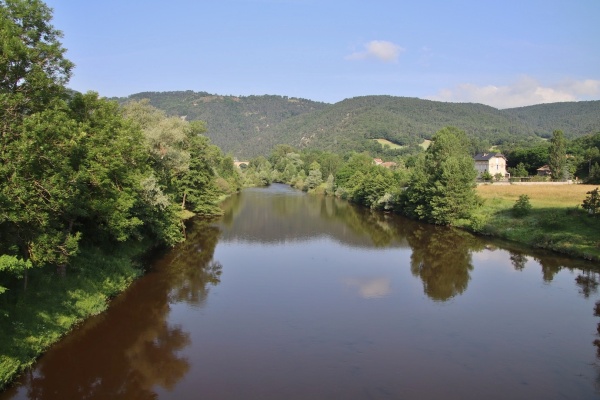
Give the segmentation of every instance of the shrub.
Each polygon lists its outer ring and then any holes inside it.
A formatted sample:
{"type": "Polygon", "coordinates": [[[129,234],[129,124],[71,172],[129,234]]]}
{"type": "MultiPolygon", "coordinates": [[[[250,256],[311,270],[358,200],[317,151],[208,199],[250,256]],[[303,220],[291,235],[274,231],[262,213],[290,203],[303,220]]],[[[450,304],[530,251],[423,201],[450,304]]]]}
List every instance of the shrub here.
{"type": "Polygon", "coordinates": [[[512,211],[513,211],[513,215],[517,217],[522,217],[528,215],[532,207],[531,203],[530,202],[529,196],[525,194],[521,194],[518,199],[513,206],[512,211]]]}
{"type": "Polygon", "coordinates": [[[486,169],[482,174],[481,177],[482,180],[485,181],[491,181],[493,177],[492,176],[486,169]]]}

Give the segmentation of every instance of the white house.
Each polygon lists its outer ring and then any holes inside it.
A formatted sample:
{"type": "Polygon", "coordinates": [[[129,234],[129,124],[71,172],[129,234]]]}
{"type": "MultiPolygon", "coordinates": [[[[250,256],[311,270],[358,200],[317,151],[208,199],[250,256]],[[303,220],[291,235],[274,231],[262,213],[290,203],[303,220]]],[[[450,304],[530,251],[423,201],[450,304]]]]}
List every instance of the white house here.
{"type": "Polygon", "coordinates": [[[500,153],[479,153],[474,157],[475,165],[475,169],[477,170],[479,179],[486,171],[492,176],[496,176],[496,174],[501,174],[503,178],[509,178],[510,174],[507,173],[506,168],[506,157],[500,153]]]}

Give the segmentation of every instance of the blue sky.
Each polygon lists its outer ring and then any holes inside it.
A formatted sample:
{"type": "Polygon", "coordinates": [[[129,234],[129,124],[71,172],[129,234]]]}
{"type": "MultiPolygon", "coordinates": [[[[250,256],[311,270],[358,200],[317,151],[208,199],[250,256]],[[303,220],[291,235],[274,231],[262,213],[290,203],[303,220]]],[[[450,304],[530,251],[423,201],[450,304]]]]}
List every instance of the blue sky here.
{"type": "Polygon", "coordinates": [[[95,1],[46,0],[54,12],[53,25],[64,32],[63,45],[68,49],[67,57],[77,65],[69,86],[80,91],[95,90],[103,96],[125,96],[144,91],[194,90],[224,95],[283,95],[333,103],[350,97],[380,94],[459,102],[476,102],[504,108],[549,102],[600,99],[600,0],[528,0],[495,2],[478,0],[361,1],[295,0],[230,0],[198,1],[184,0],[154,1],[109,0],[95,1]]]}

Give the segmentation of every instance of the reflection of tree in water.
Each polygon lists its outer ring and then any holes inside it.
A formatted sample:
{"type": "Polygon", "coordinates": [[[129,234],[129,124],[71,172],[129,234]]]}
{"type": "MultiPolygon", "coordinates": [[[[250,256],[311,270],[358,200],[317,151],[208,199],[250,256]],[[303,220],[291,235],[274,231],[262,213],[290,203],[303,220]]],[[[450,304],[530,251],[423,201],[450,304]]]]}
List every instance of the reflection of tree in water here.
{"type": "Polygon", "coordinates": [[[239,213],[241,209],[243,192],[238,193],[228,197],[221,203],[221,207],[224,211],[223,215],[221,216],[220,221],[226,226],[230,226],[233,222],[235,218],[239,213]]]}
{"type": "Polygon", "coordinates": [[[321,218],[334,219],[343,222],[355,235],[360,236],[367,235],[375,247],[385,247],[390,245],[394,239],[398,239],[395,231],[386,222],[387,215],[380,212],[375,212],[362,207],[358,207],[346,202],[338,201],[332,205],[327,204],[327,199],[324,199],[321,208],[321,218]]]}
{"type": "Polygon", "coordinates": [[[208,285],[219,285],[223,266],[217,261],[212,260],[215,249],[221,230],[207,221],[197,219],[188,233],[187,240],[174,250],[175,257],[170,262],[168,272],[171,282],[170,300],[177,302],[184,301],[188,303],[198,305],[203,303],[208,295],[208,285]]]}
{"type": "Polygon", "coordinates": [[[509,251],[511,264],[513,265],[514,269],[518,271],[522,271],[525,267],[526,264],[528,260],[527,256],[521,252],[513,251],[509,251]]]}
{"type": "Polygon", "coordinates": [[[346,244],[363,247],[380,247],[392,245],[398,237],[389,220],[398,220],[397,216],[392,216],[353,205],[337,198],[317,195],[310,195],[282,185],[274,185],[268,189],[251,189],[230,197],[229,201],[223,204],[224,215],[219,224],[226,227],[223,240],[239,239],[251,242],[274,243],[309,240],[318,237],[327,236],[346,244]]]}
{"type": "Polygon", "coordinates": [[[54,352],[48,353],[31,374],[27,376],[25,383],[30,398],[93,399],[152,399],[156,397],[153,391],[155,384],[169,389],[189,371],[189,364],[186,359],[178,356],[177,352],[190,344],[189,334],[182,331],[180,327],[167,325],[166,319],[169,309],[165,288],[158,290],[138,284],[123,300],[114,306],[110,313],[110,318],[102,318],[98,324],[81,335],[74,334],[54,352]],[[142,288],[146,289],[145,293],[139,293],[142,288]],[[143,303],[134,297],[143,299],[143,303]]]}
{"type": "Polygon", "coordinates": [[[106,313],[97,317],[69,336],[54,349],[47,353],[38,365],[26,375],[22,383],[30,398],[43,399],[157,399],[154,387],[159,386],[169,390],[188,372],[190,365],[186,358],[177,354],[190,344],[190,335],[179,326],[169,325],[168,318],[171,302],[184,301],[201,305],[208,292],[206,286],[218,284],[222,266],[211,260],[220,230],[206,223],[196,222],[190,231],[187,242],[173,250],[166,258],[157,263],[156,270],[134,283],[130,289],[114,302],[106,313]]]}
{"type": "MultiPolygon", "coordinates": [[[[600,339],[596,338],[593,342],[593,344],[596,348],[596,356],[597,360],[600,360],[600,339]]],[[[594,312],[594,316],[599,317],[600,317],[600,301],[595,302],[594,312]]],[[[600,364],[599,366],[597,362],[595,366],[598,374],[596,378],[596,386],[600,388],[600,364]]],[[[597,325],[597,336],[600,336],[600,321],[597,325]]]]}
{"type": "Polygon", "coordinates": [[[540,265],[542,269],[543,280],[546,282],[551,282],[556,274],[562,269],[564,264],[562,259],[555,257],[536,257],[535,259],[540,265]]]}
{"type": "Polygon", "coordinates": [[[592,294],[597,294],[598,285],[597,274],[593,270],[588,269],[582,271],[577,276],[575,280],[576,284],[579,288],[579,292],[586,298],[590,298],[588,297],[592,294]]]}
{"type": "Polygon", "coordinates": [[[467,288],[470,278],[469,271],[473,269],[471,253],[477,246],[481,249],[480,241],[468,233],[449,230],[431,226],[414,226],[413,230],[407,236],[412,249],[411,262],[411,272],[422,280],[425,294],[433,300],[444,301],[464,292],[467,288]]]}

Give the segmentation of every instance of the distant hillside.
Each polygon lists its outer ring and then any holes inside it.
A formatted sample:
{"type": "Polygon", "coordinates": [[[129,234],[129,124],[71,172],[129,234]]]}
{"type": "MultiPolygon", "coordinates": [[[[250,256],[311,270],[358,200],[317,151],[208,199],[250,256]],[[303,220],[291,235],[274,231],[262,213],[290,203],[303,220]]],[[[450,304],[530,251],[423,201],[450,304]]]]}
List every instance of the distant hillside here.
{"type": "MultiPolygon", "coordinates": [[[[164,111],[171,115],[184,116],[189,120],[201,120],[206,122],[208,130],[207,134],[213,143],[217,145],[226,152],[239,156],[248,156],[262,153],[258,149],[251,151],[247,151],[247,142],[252,138],[290,118],[299,115],[320,110],[328,106],[327,104],[304,99],[270,95],[256,96],[244,96],[240,97],[215,95],[204,92],[182,91],[172,92],[144,92],[132,95],[126,98],[115,98],[121,103],[134,100],[149,99],[151,105],[164,111]]],[[[263,151],[268,152],[270,148],[263,151]]]]}
{"type": "Polygon", "coordinates": [[[282,96],[221,96],[203,92],[184,91],[180,92],[147,92],[117,99],[122,102],[147,98],[153,106],[164,110],[171,115],[185,116],[189,120],[203,120],[207,122],[208,134],[212,141],[225,151],[241,158],[253,157],[260,154],[267,155],[275,144],[289,144],[295,147],[310,147],[333,151],[362,150],[374,145],[373,139],[385,139],[399,145],[417,145],[445,126],[455,126],[465,131],[469,136],[489,145],[495,145],[509,142],[532,143],[551,136],[552,130],[561,129],[571,138],[600,131],[600,101],[547,104],[503,110],[480,104],[466,103],[449,103],[402,97],[384,96],[368,96],[352,98],[333,104],[329,104],[282,96]]]}
{"type": "MultiPolygon", "coordinates": [[[[506,115],[494,108],[479,104],[470,104],[448,103],[410,98],[386,96],[365,96],[345,100],[318,111],[291,118],[255,137],[251,143],[259,142],[270,146],[277,143],[286,143],[299,147],[314,147],[334,151],[366,148],[369,139],[385,139],[400,145],[417,145],[425,139],[430,139],[437,131],[446,126],[455,126],[465,131],[468,135],[488,142],[492,145],[514,140],[536,139],[533,130],[512,116],[506,115]]],[[[251,144],[249,148],[256,148],[258,144],[251,144]]]]}
{"type": "Polygon", "coordinates": [[[530,127],[535,134],[542,137],[551,137],[551,133],[555,130],[562,130],[567,138],[573,138],[592,133],[600,132],[600,101],[582,101],[580,102],[567,102],[544,104],[501,110],[503,114],[513,116],[526,125],[530,127]]]}

